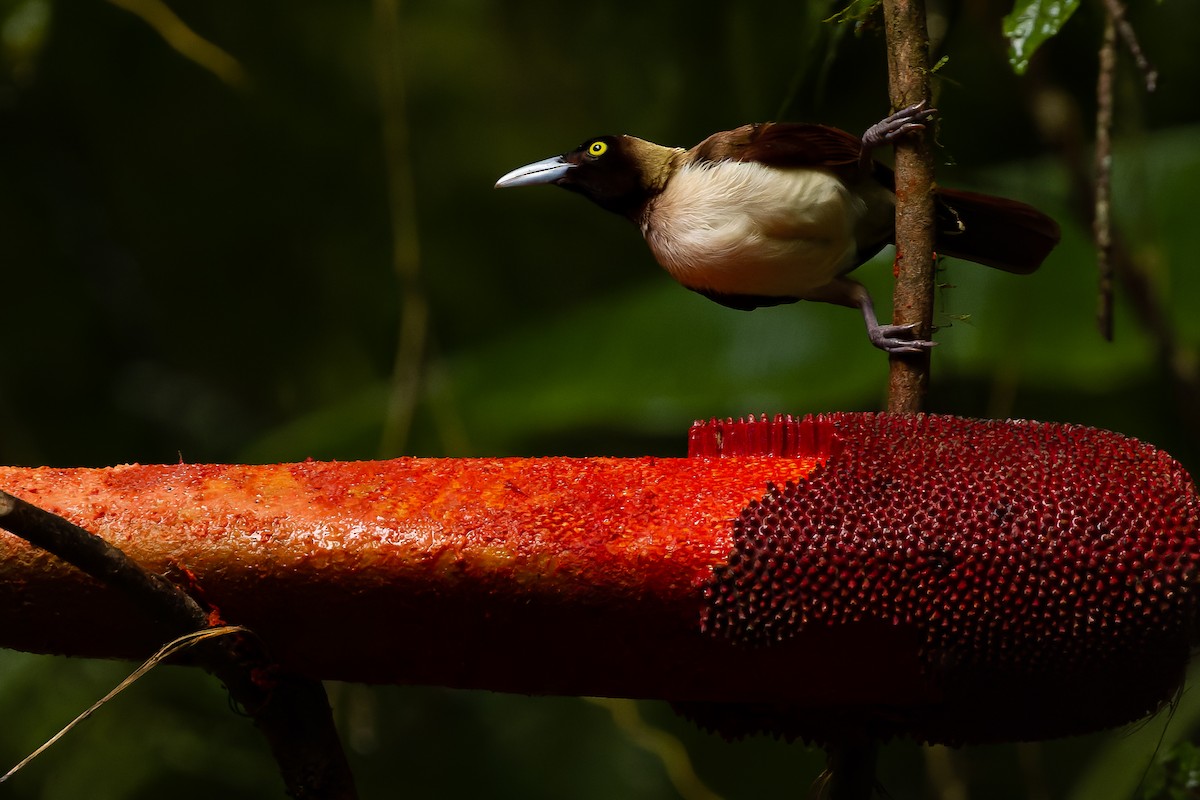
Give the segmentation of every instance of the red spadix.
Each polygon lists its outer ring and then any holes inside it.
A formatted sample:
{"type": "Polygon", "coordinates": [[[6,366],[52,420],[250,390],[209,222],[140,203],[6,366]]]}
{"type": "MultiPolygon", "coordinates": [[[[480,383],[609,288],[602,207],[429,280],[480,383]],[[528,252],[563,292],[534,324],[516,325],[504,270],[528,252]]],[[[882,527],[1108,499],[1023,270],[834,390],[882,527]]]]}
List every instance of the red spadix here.
{"type": "MultiPolygon", "coordinates": [[[[706,423],[693,428],[689,459],[398,459],[389,461],[258,466],[170,465],[98,469],[0,468],[0,487],[103,536],[150,570],[173,576],[232,622],[252,628],[281,665],[315,677],[372,682],[425,683],[506,691],[662,698],[730,734],[763,729],[814,740],[900,735],[952,743],[1044,738],[1122,724],[1156,710],[1178,690],[1197,630],[1198,515],[1194,484],[1178,463],[1153,447],[1113,433],[1065,425],[837,413],[797,420],[706,423]]],[[[155,622],[116,593],[13,536],[0,532],[0,646],[77,656],[143,658],[162,642],[155,622]]]]}

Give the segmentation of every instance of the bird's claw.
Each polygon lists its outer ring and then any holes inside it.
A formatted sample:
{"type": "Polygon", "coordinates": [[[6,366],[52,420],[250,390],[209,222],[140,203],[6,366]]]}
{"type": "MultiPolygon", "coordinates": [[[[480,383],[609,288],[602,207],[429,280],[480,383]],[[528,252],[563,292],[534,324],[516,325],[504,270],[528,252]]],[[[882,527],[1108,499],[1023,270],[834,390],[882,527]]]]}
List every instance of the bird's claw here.
{"type": "Polygon", "coordinates": [[[924,352],[937,345],[935,341],[916,339],[914,331],[916,324],[904,324],[902,325],[881,325],[871,328],[868,332],[872,344],[890,354],[912,354],[924,352]]]}
{"type": "Polygon", "coordinates": [[[925,100],[900,110],[868,128],[862,137],[863,146],[865,151],[881,146],[909,133],[924,128],[926,123],[938,112],[936,108],[926,108],[925,100]]]}

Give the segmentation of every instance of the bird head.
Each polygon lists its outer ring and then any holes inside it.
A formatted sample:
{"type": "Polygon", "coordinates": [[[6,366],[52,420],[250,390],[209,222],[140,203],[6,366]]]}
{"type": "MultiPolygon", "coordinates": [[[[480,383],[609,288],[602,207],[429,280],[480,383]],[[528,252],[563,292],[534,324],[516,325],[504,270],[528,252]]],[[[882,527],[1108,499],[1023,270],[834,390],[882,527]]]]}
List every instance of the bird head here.
{"type": "Polygon", "coordinates": [[[553,184],[581,194],[607,210],[629,217],[635,217],[650,198],[661,190],[676,167],[676,161],[685,151],[680,148],[671,148],[626,135],[593,137],[569,152],[520,167],[503,176],[496,184],[496,188],[544,184],[553,184]]]}

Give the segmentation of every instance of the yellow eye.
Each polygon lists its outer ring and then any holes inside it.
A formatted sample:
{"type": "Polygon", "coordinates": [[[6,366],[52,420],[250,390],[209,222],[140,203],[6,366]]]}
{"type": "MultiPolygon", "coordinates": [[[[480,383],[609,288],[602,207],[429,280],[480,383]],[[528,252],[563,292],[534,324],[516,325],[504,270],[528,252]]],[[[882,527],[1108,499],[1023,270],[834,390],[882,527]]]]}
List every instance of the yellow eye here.
{"type": "Polygon", "coordinates": [[[593,157],[598,157],[602,155],[607,151],[608,147],[607,143],[600,141],[592,142],[587,149],[587,154],[593,157]]]}

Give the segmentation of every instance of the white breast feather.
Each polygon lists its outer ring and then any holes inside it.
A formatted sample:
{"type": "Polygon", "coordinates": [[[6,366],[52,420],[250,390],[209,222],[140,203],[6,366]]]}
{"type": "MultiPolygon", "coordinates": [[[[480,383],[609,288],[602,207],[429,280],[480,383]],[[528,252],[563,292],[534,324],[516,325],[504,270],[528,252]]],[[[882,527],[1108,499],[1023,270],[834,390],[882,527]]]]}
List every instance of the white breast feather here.
{"type": "Polygon", "coordinates": [[[776,169],[752,162],[722,162],[687,165],[675,174],[655,203],[652,217],[671,221],[669,226],[643,225],[643,233],[658,262],[687,287],[724,293],[803,297],[853,266],[858,251],[853,231],[866,212],[866,204],[832,174],[816,169],[776,169]]]}

